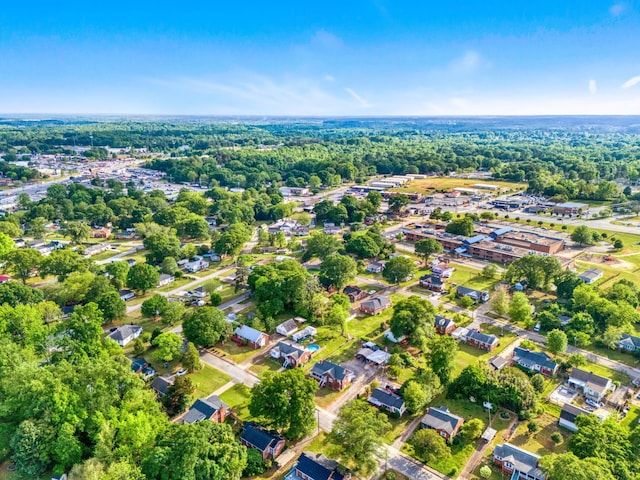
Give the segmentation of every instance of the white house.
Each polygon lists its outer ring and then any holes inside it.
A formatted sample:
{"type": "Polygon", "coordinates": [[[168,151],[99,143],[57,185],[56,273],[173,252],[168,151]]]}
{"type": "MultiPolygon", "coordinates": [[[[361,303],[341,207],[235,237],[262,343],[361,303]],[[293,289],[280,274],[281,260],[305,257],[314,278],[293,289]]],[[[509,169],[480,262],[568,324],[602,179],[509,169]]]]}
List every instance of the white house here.
{"type": "Polygon", "coordinates": [[[297,331],[298,327],[297,323],[293,319],[289,319],[276,327],[276,332],[282,335],[287,337],[297,331]]]}
{"type": "Polygon", "coordinates": [[[107,336],[123,347],[141,335],[143,331],[142,327],[135,325],[124,325],[119,327],[107,336]]]}
{"type": "Polygon", "coordinates": [[[174,282],[176,278],[172,275],[166,274],[161,274],[159,280],[158,286],[161,287],[168,285],[174,282]]]}
{"type": "Polygon", "coordinates": [[[596,401],[600,401],[611,391],[615,390],[615,386],[609,378],[603,377],[577,368],[573,368],[568,381],[569,385],[581,391],[584,395],[586,397],[596,401]]]}
{"type": "Polygon", "coordinates": [[[265,333],[255,329],[246,325],[238,326],[234,332],[235,340],[245,342],[254,348],[260,348],[265,346],[269,340],[269,336],[265,333]]]}

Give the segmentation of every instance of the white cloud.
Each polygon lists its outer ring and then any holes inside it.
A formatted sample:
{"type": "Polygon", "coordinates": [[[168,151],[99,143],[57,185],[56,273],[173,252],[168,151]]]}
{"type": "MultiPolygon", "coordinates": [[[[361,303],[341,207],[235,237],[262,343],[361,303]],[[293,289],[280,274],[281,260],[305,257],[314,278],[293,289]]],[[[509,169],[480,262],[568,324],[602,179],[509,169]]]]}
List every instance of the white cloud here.
{"type": "Polygon", "coordinates": [[[594,79],[590,79],[588,85],[589,90],[590,94],[595,95],[597,92],[597,87],[596,80],[594,79]]]}
{"type": "Polygon", "coordinates": [[[333,82],[335,81],[335,77],[329,74],[325,74],[323,78],[327,81],[329,82],[333,82]]]}
{"type": "Polygon", "coordinates": [[[369,102],[352,89],[347,87],[347,88],[343,89],[352,96],[362,107],[367,108],[371,108],[372,106],[369,102]]]}
{"type": "Polygon", "coordinates": [[[614,4],[609,8],[609,12],[612,16],[616,17],[621,15],[625,10],[626,9],[624,4],[614,4]]]}
{"type": "Polygon", "coordinates": [[[320,29],[315,33],[311,39],[311,45],[317,47],[325,49],[336,49],[341,48],[344,44],[343,40],[339,37],[323,29],[320,29]]]}
{"type": "Polygon", "coordinates": [[[629,88],[634,86],[639,83],[640,83],[640,75],[639,75],[631,78],[624,83],[622,84],[622,88],[629,88]]]}
{"type": "Polygon", "coordinates": [[[476,70],[481,64],[482,59],[479,53],[473,50],[469,50],[461,57],[454,60],[451,64],[454,70],[461,72],[470,72],[476,70]]]}

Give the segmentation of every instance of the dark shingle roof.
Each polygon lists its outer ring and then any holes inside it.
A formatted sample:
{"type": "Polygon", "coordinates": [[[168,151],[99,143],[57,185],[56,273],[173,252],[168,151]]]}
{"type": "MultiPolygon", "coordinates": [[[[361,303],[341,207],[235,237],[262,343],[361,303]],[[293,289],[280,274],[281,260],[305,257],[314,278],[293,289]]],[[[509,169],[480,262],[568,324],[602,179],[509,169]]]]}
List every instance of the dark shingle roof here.
{"type": "Polygon", "coordinates": [[[557,364],[551,360],[551,357],[547,354],[543,352],[539,352],[533,351],[519,347],[515,347],[514,350],[514,358],[521,359],[523,364],[525,364],[528,368],[532,368],[536,364],[543,366],[552,370],[556,368],[557,364]]]}
{"type": "Polygon", "coordinates": [[[627,334],[623,334],[621,338],[618,343],[619,347],[627,344],[634,347],[635,348],[640,348],[640,337],[635,336],[627,334]]]}
{"type": "Polygon", "coordinates": [[[119,327],[113,332],[109,334],[109,338],[113,339],[115,341],[123,341],[128,338],[132,335],[142,330],[142,327],[135,325],[124,325],[119,327]]]}
{"type": "Polygon", "coordinates": [[[560,419],[561,418],[570,422],[575,423],[575,420],[578,415],[589,415],[590,413],[588,411],[573,405],[566,403],[562,408],[560,415],[560,419]]]}
{"type": "Polygon", "coordinates": [[[368,400],[370,401],[373,399],[385,406],[392,407],[398,409],[402,409],[404,405],[404,401],[401,397],[397,395],[380,388],[375,388],[368,400]]]}
{"type": "Polygon", "coordinates": [[[437,314],[436,316],[435,314],[435,325],[444,328],[448,328],[449,326],[454,325],[455,327],[455,323],[453,320],[442,315],[437,314]]]}
{"type": "Polygon", "coordinates": [[[610,383],[610,379],[574,367],[571,372],[570,377],[581,381],[591,383],[601,387],[605,387],[610,383]]]}
{"type": "Polygon", "coordinates": [[[296,343],[279,342],[276,346],[278,348],[281,355],[290,355],[296,357],[294,358],[299,358],[305,351],[305,347],[296,343]]]}
{"type": "Polygon", "coordinates": [[[540,457],[532,453],[507,443],[501,445],[497,445],[494,450],[494,455],[514,465],[515,469],[533,478],[545,478],[544,474],[537,464],[540,457]]]}
{"type": "Polygon", "coordinates": [[[321,376],[328,373],[334,378],[341,381],[348,375],[352,373],[351,371],[339,365],[329,361],[325,360],[315,364],[312,369],[312,373],[321,376]]]}
{"type": "Polygon", "coordinates": [[[385,296],[381,295],[376,297],[371,298],[362,302],[360,305],[371,310],[375,310],[381,308],[383,308],[391,304],[390,299],[385,296]]]}
{"type": "Polygon", "coordinates": [[[467,334],[467,338],[470,338],[478,342],[490,345],[492,345],[498,342],[498,337],[473,330],[467,334]]]}
{"type": "Polygon", "coordinates": [[[480,300],[485,292],[484,292],[466,287],[462,286],[458,286],[457,289],[457,294],[461,296],[468,296],[477,301],[480,300]]]}
{"type": "Polygon", "coordinates": [[[166,395],[170,386],[174,384],[175,377],[171,376],[167,377],[157,376],[150,385],[152,389],[161,394],[166,395]]]}
{"type": "Polygon", "coordinates": [[[450,413],[446,407],[429,407],[421,422],[422,424],[431,428],[445,431],[451,435],[460,421],[463,421],[462,417],[450,413]]]}
{"type": "Polygon", "coordinates": [[[183,422],[187,424],[193,423],[207,419],[208,419],[217,411],[222,407],[229,408],[219,397],[212,395],[211,397],[204,399],[198,399],[190,408],[183,418],[183,422]]]}
{"type": "Polygon", "coordinates": [[[313,456],[313,454],[303,452],[300,456],[295,467],[297,470],[313,480],[343,480],[344,476],[337,471],[338,463],[325,457],[322,455],[313,456]]]}
{"type": "Polygon", "coordinates": [[[274,445],[283,439],[275,432],[267,431],[252,423],[245,423],[241,435],[241,439],[258,449],[258,450],[263,451],[273,444],[274,445]]]}

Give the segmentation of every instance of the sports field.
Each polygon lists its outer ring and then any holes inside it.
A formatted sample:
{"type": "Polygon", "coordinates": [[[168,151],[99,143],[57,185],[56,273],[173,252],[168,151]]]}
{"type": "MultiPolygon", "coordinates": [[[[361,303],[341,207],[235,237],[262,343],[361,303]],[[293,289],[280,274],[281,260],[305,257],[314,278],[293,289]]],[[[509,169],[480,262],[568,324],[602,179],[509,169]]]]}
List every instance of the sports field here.
{"type": "MultiPolygon", "coordinates": [[[[473,188],[475,184],[483,184],[494,185],[501,187],[502,191],[515,190],[523,190],[527,187],[527,183],[518,183],[501,181],[487,180],[470,179],[446,177],[429,177],[422,179],[414,179],[408,184],[399,188],[393,189],[391,191],[406,192],[429,193],[449,190],[456,187],[473,188]]],[[[479,191],[488,193],[492,190],[484,190],[478,189],[479,191]]]]}

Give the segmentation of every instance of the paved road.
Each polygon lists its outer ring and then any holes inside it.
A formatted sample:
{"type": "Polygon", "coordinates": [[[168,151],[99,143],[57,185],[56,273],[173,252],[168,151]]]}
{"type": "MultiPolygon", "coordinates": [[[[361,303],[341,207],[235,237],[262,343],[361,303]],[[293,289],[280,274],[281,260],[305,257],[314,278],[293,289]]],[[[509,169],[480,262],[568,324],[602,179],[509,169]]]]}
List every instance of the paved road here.
{"type": "MultiPolygon", "coordinates": [[[[208,275],[200,278],[197,278],[191,282],[184,285],[168,292],[157,292],[161,295],[168,297],[178,294],[182,292],[187,291],[205,282],[214,278],[225,276],[225,275],[236,267],[232,265],[216,271],[208,275]]],[[[141,307],[141,303],[133,305],[127,307],[127,314],[130,314],[140,309],[141,307]]]]}

